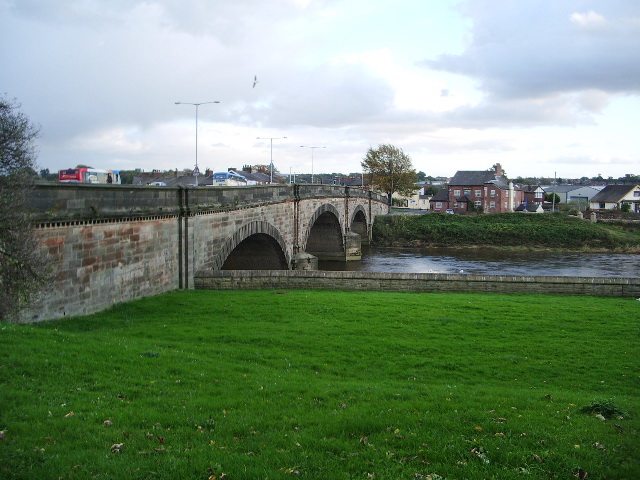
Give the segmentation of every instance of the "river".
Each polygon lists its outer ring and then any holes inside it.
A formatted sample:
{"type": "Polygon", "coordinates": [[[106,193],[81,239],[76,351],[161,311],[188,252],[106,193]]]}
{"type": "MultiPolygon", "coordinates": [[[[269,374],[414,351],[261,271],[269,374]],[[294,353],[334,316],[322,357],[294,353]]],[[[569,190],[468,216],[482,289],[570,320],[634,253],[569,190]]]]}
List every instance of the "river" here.
{"type": "Polygon", "coordinates": [[[350,271],[361,271],[391,273],[454,273],[508,275],[545,276],[600,277],[640,277],[640,254],[551,252],[547,251],[514,251],[487,249],[449,249],[445,248],[429,249],[366,247],[362,249],[362,260],[350,262],[320,262],[319,270],[350,271]]]}

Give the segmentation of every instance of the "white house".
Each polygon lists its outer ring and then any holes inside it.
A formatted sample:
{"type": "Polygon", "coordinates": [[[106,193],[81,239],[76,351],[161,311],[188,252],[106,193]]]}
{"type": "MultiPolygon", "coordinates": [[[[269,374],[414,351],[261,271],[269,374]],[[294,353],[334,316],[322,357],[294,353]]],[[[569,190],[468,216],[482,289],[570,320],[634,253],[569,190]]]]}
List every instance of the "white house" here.
{"type": "Polygon", "coordinates": [[[394,191],[392,198],[397,199],[404,202],[404,206],[410,209],[423,210],[430,210],[430,204],[429,202],[432,196],[430,195],[426,195],[425,191],[428,185],[416,185],[416,190],[409,196],[403,196],[394,191]]]}
{"type": "Polygon", "coordinates": [[[591,198],[590,205],[591,210],[597,211],[612,210],[620,210],[624,204],[630,204],[630,212],[640,213],[640,185],[626,184],[628,185],[608,185],[596,195],[591,198]]]}

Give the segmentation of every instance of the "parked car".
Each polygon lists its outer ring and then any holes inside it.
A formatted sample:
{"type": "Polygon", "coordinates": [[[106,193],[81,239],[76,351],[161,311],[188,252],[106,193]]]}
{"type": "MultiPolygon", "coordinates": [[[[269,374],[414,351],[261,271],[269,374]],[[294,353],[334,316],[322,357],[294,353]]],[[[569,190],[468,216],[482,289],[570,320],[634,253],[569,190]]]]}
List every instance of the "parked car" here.
{"type": "Polygon", "coordinates": [[[453,214],[455,213],[453,209],[447,209],[445,213],[448,214],[453,214]]]}

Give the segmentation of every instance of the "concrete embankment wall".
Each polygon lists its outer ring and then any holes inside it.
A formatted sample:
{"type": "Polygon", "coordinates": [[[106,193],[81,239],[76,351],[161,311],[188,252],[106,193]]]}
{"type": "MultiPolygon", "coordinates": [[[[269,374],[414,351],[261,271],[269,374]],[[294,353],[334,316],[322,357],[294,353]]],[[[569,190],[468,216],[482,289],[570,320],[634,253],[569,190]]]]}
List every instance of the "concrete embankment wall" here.
{"type": "Polygon", "coordinates": [[[204,275],[198,275],[195,280],[195,288],[215,290],[232,289],[311,289],[334,290],[408,292],[438,292],[447,293],[454,292],[479,293],[580,295],[622,297],[640,297],[640,278],[614,278],[602,277],[594,278],[572,277],[514,276],[449,274],[415,274],[355,272],[301,271],[214,271],[204,275]]]}

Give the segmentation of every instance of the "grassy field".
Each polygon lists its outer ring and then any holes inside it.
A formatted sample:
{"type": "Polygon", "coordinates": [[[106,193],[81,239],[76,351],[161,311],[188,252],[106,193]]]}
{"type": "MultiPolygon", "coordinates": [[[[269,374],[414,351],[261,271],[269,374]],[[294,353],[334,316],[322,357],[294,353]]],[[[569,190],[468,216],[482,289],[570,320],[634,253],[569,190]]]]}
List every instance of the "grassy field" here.
{"type": "Polygon", "coordinates": [[[183,291],[125,304],[98,315],[34,325],[0,324],[0,479],[391,479],[640,479],[640,359],[640,301],[611,298],[460,294],[412,294],[304,291],[183,291]]]}
{"type": "Polygon", "coordinates": [[[593,223],[564,214],[509,214],[457,215],[438,214],[378,216],[373,226],[373,239],[377,245],[392,246],[483,246],[598,250],[614,250],[640,252],[640,225],[619,222],[611,224],[593,223]]]}

